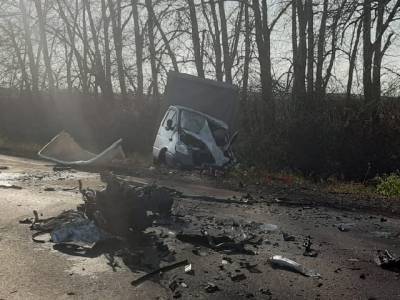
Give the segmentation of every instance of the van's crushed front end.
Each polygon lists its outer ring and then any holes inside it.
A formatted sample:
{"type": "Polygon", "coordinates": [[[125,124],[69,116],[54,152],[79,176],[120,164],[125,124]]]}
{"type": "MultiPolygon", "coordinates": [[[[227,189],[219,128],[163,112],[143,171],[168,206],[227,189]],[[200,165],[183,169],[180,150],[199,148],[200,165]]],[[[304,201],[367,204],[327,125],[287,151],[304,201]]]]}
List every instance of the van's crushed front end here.
{"type": "Polygon", "coordinates": [[[185,108],[180,108],[180,119],[178,131],[179,138],[175,146],[175,156],[174,160],[176,165],[188,168],[202,168],[211,167],[220,169],[229,167],[237,162],[231,148],[233,141],[237,134],[232,137],[229,134],[229,127],[223,122],[205,114],[185,108]]]}

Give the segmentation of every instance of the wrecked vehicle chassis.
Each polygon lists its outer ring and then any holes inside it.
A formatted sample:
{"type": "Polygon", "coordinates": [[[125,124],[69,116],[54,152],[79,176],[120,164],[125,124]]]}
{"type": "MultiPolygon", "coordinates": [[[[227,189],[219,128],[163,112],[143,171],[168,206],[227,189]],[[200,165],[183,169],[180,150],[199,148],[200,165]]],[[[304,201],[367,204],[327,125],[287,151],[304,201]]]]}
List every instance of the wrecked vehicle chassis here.
{"type": "Polygon", "coordinates": [[[84,204],[79,205],[78,210],[82,211],[86,214],[88,218],[94,220],[98,226],[110,233],[116,235],[126,235],[132,232],[138,232],[143,230],[150,226],[156,216],[166,216],[170,214],[173,202],[171,191],[166,188],[154,185],[140,185],[132,183],[112,174],[102,174],[100,179],[108,185],[103,191],[96,191],[89,189],[80,189],[83,196],[84,204]]]}

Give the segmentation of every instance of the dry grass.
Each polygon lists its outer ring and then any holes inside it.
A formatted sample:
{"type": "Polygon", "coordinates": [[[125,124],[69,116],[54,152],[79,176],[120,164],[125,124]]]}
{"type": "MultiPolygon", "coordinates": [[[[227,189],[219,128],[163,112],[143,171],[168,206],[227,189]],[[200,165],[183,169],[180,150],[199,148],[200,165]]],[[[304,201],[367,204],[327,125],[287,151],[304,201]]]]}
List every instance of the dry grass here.
{"type": "Polygon", "coordinates": [[[43,147],[39,145],[34,143],[29,143],[25,142],[13,141],[8,138],[1,135],[0,136],[0,153],[5,154],[21,156],[33,158],[37,158],[37,152],[43,147]]]}

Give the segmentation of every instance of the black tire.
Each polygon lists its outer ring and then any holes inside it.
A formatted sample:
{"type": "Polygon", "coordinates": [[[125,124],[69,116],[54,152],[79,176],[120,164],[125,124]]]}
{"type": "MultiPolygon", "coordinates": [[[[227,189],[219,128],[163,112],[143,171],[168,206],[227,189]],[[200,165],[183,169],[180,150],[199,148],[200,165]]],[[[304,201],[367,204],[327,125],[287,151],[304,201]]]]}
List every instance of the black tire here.
{"type": "Polygon", "coordinates": [[[157,162],[158,165],[166,164],[166,150],[165,148],[161,150],[158,157],[157,162]]]}

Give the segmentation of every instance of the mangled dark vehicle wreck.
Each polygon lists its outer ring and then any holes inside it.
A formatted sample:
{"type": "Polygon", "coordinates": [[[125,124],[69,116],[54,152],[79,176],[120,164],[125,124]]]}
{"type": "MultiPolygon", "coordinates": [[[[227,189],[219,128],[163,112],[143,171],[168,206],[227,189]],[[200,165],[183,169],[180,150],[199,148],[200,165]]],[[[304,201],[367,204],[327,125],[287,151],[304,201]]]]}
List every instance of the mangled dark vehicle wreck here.
{"type": "Polygon", "coordinates": [[[157,134],[153,148],[153,157],[155,162],[162,163],[172,166],[186,168],[206,167],[221,168],[225,168],[231,166],[235,163],[235,159],[232,149],[232,145],[237,135],[237,132],[231,136],[228,125],[224,122],[208,115],[185,107],[176,105],[177,106],[170,106],[163,119],[157,134]]]}

